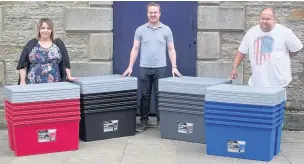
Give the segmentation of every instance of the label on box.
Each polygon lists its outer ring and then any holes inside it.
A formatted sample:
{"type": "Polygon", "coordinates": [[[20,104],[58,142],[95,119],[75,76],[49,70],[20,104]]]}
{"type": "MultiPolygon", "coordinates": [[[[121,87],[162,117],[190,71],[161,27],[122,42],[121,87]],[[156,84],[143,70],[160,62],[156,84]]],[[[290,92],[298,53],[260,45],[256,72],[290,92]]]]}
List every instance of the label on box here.
{"type": "Polygon", "coordinates": [[[118,131],[116,130],[118,130],[118,126],[119,120],[112,120],[108,121],[103,121],[104,132],[118,131]]]}
{"type": "Polygon", "coordinates": [[[56,141],[56,129],[48,129],[44,130],[39,130],[37,131],[38,135],[38,142],[52,142],[56,141]]]}
{"type": "Polygon", "coordinates": [[[244,153],[245,151],[245,149],[246,141],[239,141],[231,140],[227,140],[227,150],[228,152],[239,153],[244,153]]]}
{"type": "Polygon", "coordinates": [[[178,122],[178,132],[181,133],[188,134],[192,134],[193,132],[193,123],[178,122]]]}

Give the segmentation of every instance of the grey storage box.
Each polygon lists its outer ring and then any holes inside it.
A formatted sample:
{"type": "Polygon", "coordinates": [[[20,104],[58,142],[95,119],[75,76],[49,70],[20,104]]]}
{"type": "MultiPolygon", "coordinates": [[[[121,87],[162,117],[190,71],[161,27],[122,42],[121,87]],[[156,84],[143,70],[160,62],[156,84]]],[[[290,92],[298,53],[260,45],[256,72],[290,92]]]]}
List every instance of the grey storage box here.
{"type": "Polygon", "coordinates": [[[184,77],[174,77],[164,78],[159,80],[159,100],[160,124],[161,137],[163,138],[177,140],[200,143],[205,143],[204,116],[204,107],[206,88],[214,85],[221,84],[232,84],[231,80],[224,79],[214,78],[192,77],[186,76],[184,77]]]}

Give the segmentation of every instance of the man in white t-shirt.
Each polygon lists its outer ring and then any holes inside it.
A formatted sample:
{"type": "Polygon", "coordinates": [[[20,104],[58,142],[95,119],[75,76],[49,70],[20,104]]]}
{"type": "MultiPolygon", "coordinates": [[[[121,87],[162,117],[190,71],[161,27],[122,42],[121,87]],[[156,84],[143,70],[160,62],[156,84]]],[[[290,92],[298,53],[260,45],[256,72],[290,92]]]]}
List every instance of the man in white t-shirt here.
{"type": "Polygon", "coordinates": [[[251,86],[270,87],[285,87],[292,81],[291,68],[290,57],[295,56],[303,47],[302,43],[292,31],[288,28],[275,22],[275,14],[272,8],[266,8],[261,12],[260,17],[260,24],[253,27],[248,30],[243,39],[240,45],[236,54],[234,65],[233,65],[230,77],[232,79],[237,79],[237,68],[243,60],[246,54],[249,59],[252,71],[252,74],[247,84],[251,86]]]}

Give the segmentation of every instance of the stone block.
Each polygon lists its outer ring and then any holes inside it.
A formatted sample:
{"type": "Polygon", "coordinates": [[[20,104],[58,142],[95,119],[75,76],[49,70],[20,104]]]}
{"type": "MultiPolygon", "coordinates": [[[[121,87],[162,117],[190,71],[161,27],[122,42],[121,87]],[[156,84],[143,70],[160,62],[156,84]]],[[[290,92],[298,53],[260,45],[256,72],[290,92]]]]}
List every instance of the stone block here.
{"type": "Polygon", "coordinates": [[[0,107],[0,130],[6,130],[7,128],[7,122],[5,118],[5,112],[3,106],[1,110],[1,105],[0,107]]]}
{"type": "Polygon", "coordinates": [[[243,6],[199,6],[198,9],[198,29],[205,30],[216,30],[235,31],[244,31],[245,29],[245,7],[243,6]]]}
{"type": "Polygon", "coordinates": [[[198,4],[201,5],[219,5],[220,3],[220,1],[198,1],[198,4]]]}
{"type": "Polygon", "coordinates": [[[254,17],[259,18],[260,13],[264,8],[269,7],[273,7],[275,12],[277,16],[277,19],[285,19],[291,16],[292,12],[293,11],[289,8],[291,7],[281,6],[275,6],[275,7],[270,5],[270,6],[259,5],[255,5],[253,6],[246,6],[246,16],[249,17],[254,17]]]}
{"type": "Polygon", "coordinates": [[[88,58],[88,49],[89,48],[80,46],[76,47],[71,47],[67,46],[67,50],[69,55],[70,60],[73,61],[86,61],[88,58]]]}
{"type": "MultiPolygon", "coordinates": [[[[55,31],[55,37],[57,32],[62,32],[60,33],[64,32],[65,28],[64,30],[64,23],[62,19],[63,18],[54,18],[56,19],[52,19],[53,25],[53,27],[55,31]]],[[[41,18],[36,18],[32,24],[32,28],[34,31],[35,32],[36,32],[37,26],[38,23],[41,18]]]]}
{"type": "Polygon", "coordinates": [[[231,46],[227,45],[222,45],[221,48],[221,53],[220,58],[223,59],[234,59],[235,57],[236,51],[237,53],[238,46],[234,45],[231,46]]]}
{"type": "Polygon", "coordinates": [[[6,84],[10,85],[17,84],[18,82],[19,75],[19,71],[15,68],[17,67],[17,62],[15,61],[6,61],[5,64],[6,69],[5,67],[6,80],[6,84]]]}
{"type": "Polygon", "coordinates": [[[8,61],[14,61],[19,60],[21,52],[22,52],[23,48],[23,46],[13,45],[0,45],[0,62],[1,60],[8,61]]]}
{"type": "Polygon", "coordinates": [[[3,13],[2,15],[3,11],[1,6],[0,8],[0,32],[4,31],[3,30],[3,13]]]}
{"type": "MultiPolygon", "coordinates": [[[[64,16],[64,9],[66,9],[62,6],[53,6],[46,5],[42,6],[32,6],[28,7],[27,15],[30,17],[38,17],[36,16],[43,17],[50,17],[55,18],[53,17],[59,18],[63,18],[64,16]]],[[[60,1],[59,3],[61,3],[60,1]]]]}
{"type": "MultiPolygon", "coordinates": [[[[198,61],[197,66],[197,76],[203,77],[216,78],[221,78],[228,79],[230,76],[230,74],[233,63],[232,61],[198,61]]],[[[239,75],[237,79],[233,80],[233,84],[243,84],[243,64],[241,64],[238,69],[238,71],[239,75]]]]}
{"type": "Polygon", "coordinates": [[[17,6],[11,7],[13,6],[8,7],[4,7],[3,10],[4,10],[3,12],[3,16],[6,18],[30,18],[27,13],[28,13],[28,7],[26,6],[20,5],[22,6],[17,6]]]}
{"type": "Polygon", "coordinates": [[[33,30],[33,28],[32,19],[28,18],[29,19],[17,18],[5,18],[3,21],[3,30],[8,31],[26,31],[33,30]]]}
{"type": "MultiPolygon", "coordinates": [[[[303,64],[301,60],[291,60],[291,69],[293,74],[298,74],[298,73],[303,75],[304,71],[304,62],[303,64]]],[[[299,54],[297,55],[302,55],[300,54],[299,54]]]]}
{"type": "Polygon", "coordinates": [[[90,1],[90,6],[109,6],[113,5],[113,1],[90,1]]]}
{"type": "Polygon", "coordinates": [[[303,6],[304,6],[303,4],[301,8],[293,8],[292,11],[291,15],[291,19],[295,21],[298,20],[304,20],[304,10],[303,6]]]}
{"type": "Polygon", "coordinates": [[[242,40],[245,35],[245,33],[243,32],[221,32],[221,39],[220,43],[221,41],[221,46],[226,45],[230,45],[228,46],[234,45],[239,46],[242,40]]]}
{"type": "Polygon", "coordinates": [[[220,54],[220,36],[218,32],[198,32],[197,43],[198,55],[198,59],[218,59],[220,54]]]}
{"type": "MultiPolygon", "coordinates": [[[[3,86],[5,83],[5,67],[4,62],[0,61],[0,86],[3,86]]],[[[1,98],[1,91],[0,94],[0,101],[2,101],[1,98]]]]}
{"type": "Polygon", "coordinates": [[[302,87],[298,88],[288,87],[287,90],[287,100],[291,102],[288,102],[287,107],[295,110],[303,110],[304,112],[304,109],[300,109],[302,108],[302,105],[301,105],[304,101],[304,88],[302,87]]]}
{"type": "Polygon", "coordinates": [[[64,44],[67,46],[75,47],[80,46],[87,46],[89,42],[89,34],[83,33],[56,33],[56,35],[55,36],[61,39],[62,41],[63,39],[64,44]]]}
{"type": "Polygon", "coordinates": [[[1,86],[0,89],[0,110],[3,109],[4,109],[4,87],[1,86]]]}
{"type": "Polygon", "coordinates": [[[301,1],[280,1],[279,3],[276,1],[222,1],[221,0],[220,5],[238,5],[255,6],[260,6],[269,7],[284,6],[288,8],[288,7],[292,6],[296,6],[303,5],[303,2],[301,1]]]}
{"type": "Polygon", "coordinates": [[[301,131],[303,131],[304,129],[304,112],[297,111],[293,112],[289,111],[286,111],[285,114],[284,123],[284,127],[282,127],[286,130],[301,131]]]}
{"type": "Polygon", "coordinates": [[[93,76],[111,74],[113,74],[113,66],[112,62],[71,62],[71,68],[72,76],[80,77],[93,76]]]}
{"type": "Polygon", "coordinates": [[[222,69],[221,71],[222,66],[220,62],[214,61],[198,61],[197,64],[197,76],[206,77],[210,77],[212,78],[217,77],[221,77],[222,75],[222,69]]]}
{"type": "Polygon", "coordinates": [[[99,34],[91,34],[90,39],[90,59],[98,59],[111,60],[112,58],[113,37],[113,34],[111,33],[103,33],[99,34]]]}
{"type": "Polygon", "coordinates": [[[67,8],[66,11],[66,31],[109,31],[113,29],[113,9],[111,8],[67,8]]]}
{"type": "Polygon", "coordinates": [[[6,45],[7,44],[20,45],[24,46],[29,40],[35,37],[35,33],[32,29],[31,31],[5,31],[1,33],[0,34],[0,45],[2,44],[6,45]]]}
{"type": "Polygon", "coordinates": [[[59,1],[61,2],[55,1],[20,1],[3,1],[0,3],[4,5],[2,6],[9,6],[9,7],[13,5],[15,8],[15,6],[18,7],[20,6],[25,7],[39,7],[43,10],[44,8],[51,7],[88,7],[89,5],[89,1],[59,1]]]}

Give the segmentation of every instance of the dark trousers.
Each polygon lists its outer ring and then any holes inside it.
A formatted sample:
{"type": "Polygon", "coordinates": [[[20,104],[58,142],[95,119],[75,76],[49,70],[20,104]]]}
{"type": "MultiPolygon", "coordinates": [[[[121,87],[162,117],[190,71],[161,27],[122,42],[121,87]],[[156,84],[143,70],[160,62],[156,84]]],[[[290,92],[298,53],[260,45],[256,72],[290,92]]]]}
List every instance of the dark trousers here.
{"type": "Polygon", "coordinates": [[[152,92],[152,88],[154,89],[155,97],[155,105],[157,117],[157,121],[159,121],[158,101],[158,81],[160,78],[164,78],[166,73],[166,67],[154,68],[146,68],[140,67],[139,75],[140,74],[139,78],[141,90],[140,110],[141,121],[148,121],[148,116],[150,112],[151,98],[152,92]]]}

